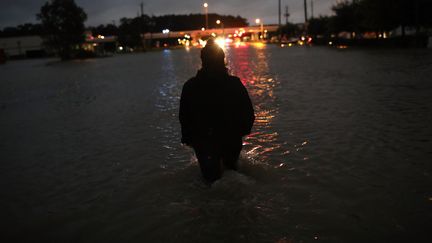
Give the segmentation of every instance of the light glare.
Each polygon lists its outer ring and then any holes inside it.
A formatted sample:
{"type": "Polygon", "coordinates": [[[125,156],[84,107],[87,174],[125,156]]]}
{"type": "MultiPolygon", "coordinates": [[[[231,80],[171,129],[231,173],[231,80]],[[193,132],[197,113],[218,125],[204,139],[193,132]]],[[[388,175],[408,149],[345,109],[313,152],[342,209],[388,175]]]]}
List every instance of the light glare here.
{"type": "Polygon", "coordinates": [[[225,46],[226,41],[222,38],[217,38],[215,41],[215,42],[219,47],[224,48],[225,46]]]}

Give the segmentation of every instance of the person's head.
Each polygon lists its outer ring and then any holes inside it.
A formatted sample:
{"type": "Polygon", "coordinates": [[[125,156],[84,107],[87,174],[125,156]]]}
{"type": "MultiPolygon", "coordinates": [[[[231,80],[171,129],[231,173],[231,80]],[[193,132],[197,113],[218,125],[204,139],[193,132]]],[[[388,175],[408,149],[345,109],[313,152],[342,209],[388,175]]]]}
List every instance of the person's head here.
{"type": "Polygon", "coordinates": [[[208,40],[206,45],[201,51],[202,68],[205,70],[226,70],[225,65],[225,55],[223,50],[215,43],[214,38],[213,40],[212,38],[208,40]]]}

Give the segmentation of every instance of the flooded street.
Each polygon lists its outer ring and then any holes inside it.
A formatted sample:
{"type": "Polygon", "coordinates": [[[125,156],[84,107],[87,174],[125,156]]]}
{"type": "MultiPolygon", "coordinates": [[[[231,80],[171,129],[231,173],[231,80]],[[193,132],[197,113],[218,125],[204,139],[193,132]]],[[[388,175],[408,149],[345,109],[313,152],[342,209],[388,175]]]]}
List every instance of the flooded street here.
{"type": "Polygon", "coordinates": [[[304,48],[300,47],[282,48],[271,45],[252,45],[226,48],[229,73],[239,76],[249,91],[257,118],[251,135],[246,138],[240,161],[240,174],[229,172],[211,188],[206,188],[200,180],[200,171],[192,150],[180,144],[180,126],[178,120],[178,106],[183,83],[195,74],[200,65],[199,49],[165,51],[61,63],[48,59],[12,61],[0,67],[0,196],[1,236],[13,242],[287,242],[429,242],[432,218],[432,52],[428,50],[389,50],[339,49],[322,47],[304,48]]]}

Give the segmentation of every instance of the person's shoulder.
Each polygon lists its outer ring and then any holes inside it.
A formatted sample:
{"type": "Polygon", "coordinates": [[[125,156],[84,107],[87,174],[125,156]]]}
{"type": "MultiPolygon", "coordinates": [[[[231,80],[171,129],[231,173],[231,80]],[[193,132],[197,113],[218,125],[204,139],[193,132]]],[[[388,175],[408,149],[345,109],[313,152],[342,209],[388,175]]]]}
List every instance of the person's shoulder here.
{"type": "Polygon", "coordinates": [[[230,81],[233,82],[237,85],[244,86],[243,83],[242,83],[240,78],[236,76],[230,75],[228,76],[230,81]]]}
{"type": "Polygon", "coordinates": [[[236,76],[229,74],[228,73],[228,78],[234,80],[240,80],[240,78],[236,76]]]}
{"type": "Polygon", "coordinates": [[[239,77],[231,75],[228,75],[228,78],[230,81],[239,82],[241,83],[241,81],[239,77]]]}
{"type": "Polygon", "coordinates": [[[195,82],[196,84],[197,76],[196,78],[195,76],[191,78],[186,81],[183,86],[186,87],[188,87],[194,84],[195,82]]]}

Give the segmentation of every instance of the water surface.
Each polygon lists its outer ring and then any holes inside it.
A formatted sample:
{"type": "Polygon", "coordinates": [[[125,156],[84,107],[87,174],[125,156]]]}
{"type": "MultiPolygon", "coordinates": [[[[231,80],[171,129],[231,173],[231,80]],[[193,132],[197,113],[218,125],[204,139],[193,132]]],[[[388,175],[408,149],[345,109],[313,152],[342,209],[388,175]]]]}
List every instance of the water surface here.
{"type": "Polygon", "coordinates": [[[10,62],[0,67],[0,155],[0,201],[3,237],[17,241],[88,242],[392,242],[426,242],[432,223],[431,137],[432,101],[432,52],[425,50],[342,50],[326,48],[279,48],[275,46],[246,46],[226,49],[228,65],[231,73],[240,77],[250,93],[257,117],[252,134],[247,138],[240,162],[240,174],[228,173],[210,189],[201,184],[198,165],[191,150],[179,144],[180,130],[177,113],[182,84],[200,68],[199,49],[166,51],[62,63],[51,60],[30,60],[10,62]]]}

